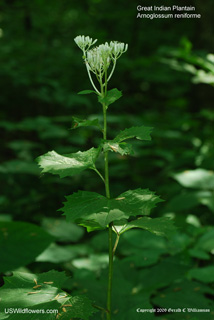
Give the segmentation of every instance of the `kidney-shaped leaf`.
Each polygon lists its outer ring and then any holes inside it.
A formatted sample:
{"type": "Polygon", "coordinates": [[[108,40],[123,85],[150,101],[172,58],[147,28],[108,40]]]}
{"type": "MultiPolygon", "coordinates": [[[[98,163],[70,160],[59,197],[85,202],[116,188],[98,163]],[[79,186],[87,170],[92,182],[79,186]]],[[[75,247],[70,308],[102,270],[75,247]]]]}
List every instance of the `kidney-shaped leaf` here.
{"type": "Polygon", "coordinates": [[[41,156],[36,159],[40,167],[43,169],[42,172],[48,172],[54,174],[58,174],[61,178],[78,174],[83,171],[87,169],[95,169],[95,162],[99,154],[100,149],[92,148],[88,150],[83,152],[72,153],[65,155],[61,155],[54,151],[51,151],[41,156]]]}
{"type": "Polygon", "coordinates": [[[30,263],[43,251],[47,248],[53,240],[53,237],[48,234],[41,228],[35,225],[29,223],[21,222],[0,222],[0,271],[3,272],[13,270],[21,266],[24,266],[30,263]]]}
{"type": "Polygon", "coordinates": [[[123,193],[115,199],[109,199],[99,194],[94,192],[80,191],[70,196],[66,197],[67,201],[64,203],[64,207],[59,210],[63,211],[69,221],[79,221],[83,219],[86,220],[92,220],[99,224],[102,228],[107,226],[111,222],[116,220],[127,219],[131,216],[144,215],[149,215],[152,208],[154,208],[158,202],[163,201],[152,192],[147,189],[144,190],[140,189],[130,190],[123,193]]]}

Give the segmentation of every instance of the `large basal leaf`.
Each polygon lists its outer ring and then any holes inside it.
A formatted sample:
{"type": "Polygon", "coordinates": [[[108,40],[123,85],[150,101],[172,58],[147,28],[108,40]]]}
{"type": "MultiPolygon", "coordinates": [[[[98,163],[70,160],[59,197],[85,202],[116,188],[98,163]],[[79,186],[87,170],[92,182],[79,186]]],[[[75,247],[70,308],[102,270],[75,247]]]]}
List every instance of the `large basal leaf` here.
{"type": "Polygon", "coordinates": [[[212,191],[205,190],[199,191],[191,191],[187,190],[189,191],[175,196],[169,203],[167,207],[168,210],[173,211],[178,211],[187,210],[192,208],[200,204],[202,204],[206,206],[212,211],[214,211],[214,199],[212,191]]]}
{"type": "Polygon", "coordinates": [[[69,267],[68,266],[74,258],[79,257],[85,256],[94,252],[93,248],[91,246],[82,244],[72,245],[60,245],[53,243],[50,246],[36,258],[36,261],[41,262],[49,262],[58,264],[61,263],[67,262],[66,267],[67,268],[69,267]]]}
{"type": "Polygon", "coordinates": [[[95,162],[99,154],[100,149],[92,148],[88,150],[83,152],[72,153],[67,155],[61,155],[54,151],[51,151],[41,156],[36,159],[39,165],[43,169],[42,171],[43,173],[48,172],[54,174],[58,174],[61,178],[75,175],[87,169],[95,169],[95,162]]]}
{"type": "MultiPolygon", "coordinates": [[[[197,282],[192,282],[184,280],[176,283],[169,287],[164,290],[160,293],[154,298],[153,297],[153,302],[160,307],[165,308],[170,308],[174,309],[181,308],[181,309],[185,308],[208,309],[213,310],[213,302],[209,299],[206,298],[204,294],[207,293],[213,294],[213,290],[206,286],[197,282]]],[[[204,312],[202,313],[199,312],[196,319],[200,320],[207,319],[213,319],[213,316],[210,315],[210,311],[209,313],[204,312]]],[[[192,319],[192,317],[184,317],[187,315],[183,312],[183,317],[180,319],[192,319]]],[[[189,315],[190,313],[185,312],[189,315]]],[[[195,313],[192,314],[194,317],[195,313]]]]}
{"type": "Polygon", "coordinates": [[[168,243],[166,239],[162,237],[158,238],[157,237],[157,236],[151,233],[149,233],[143,230],[137,229],[133,229],[126,233],[124,233],[122,238],[125,242],[125,244],[123,247],[121,243],[120,244],[119,248],[123,255],[132,254],[133,254],[133,250],[141,250],[142,253],[147,250],[149,249],[152,251],[160,250],[163,252],[167,253],[168,251],[168,243]]]}
{"type": "Polygon", "coordinates": [[[70,196],[66,197],[67,201],[64,203],[64,207],[59,210],[63,211],[69,221],[79,221],[83,219],[88,220],[92,220],[99,224],[103,228],[107,226],[111,222],[116,220],[127,219],[131,216],[144,215],[149,215],[152,208],[154,208],[158,202],[163,201],[152,192],[147,189],[144,190],[140,189],[130,190],[123,193],[114,199],[109,199],[99,194],[94,192],[80,191],[70,196]]]}
{"type": "MultiPolygon", "coordinates": [[[[114,280],[112,296],[112,320],[148,320],[155,319],[154,314],[149,312],[144,314],[135,312],[137,308],[152,309],[149,300],[151,293],[149,290],[140,290],[144,286],[139,281],[139,274],[132,264],[115,260],[114,265],[114,280]]],[[[106,296],[107,284],[106,279],[108,276],[108,269],[102,269],[98,278],[95,273],[89,270],[77,269],[73,271],[73,284],[76,289],[78,283],[78,289],[81,291],[87,288],[87,294],[95,300],[98,305],[105,305],[106,301],[106,296]]],[[[105,314],[103,316],[95,317],[93,320],[105,320],[105,314]]]]}
{"type": "Polygon", "coordinates": [[[0,222],[0,271],[3,272],[13,270],[21,266],[24,266],[30,263],[44,250],[48,247],[53,240],[52,236],[48,234],[41,228],[35,225],[29,223],[21,222],[0,222]]]}
{"type": "Polygon", "coordinates": [[[46,218],[45,217],[42,221],[42,226],[50,235],[54,236],[57,240],[57,241],[64,242],[77,242],[83,237],[84,233],[85,230],[75,224],[69,223],[64,219],[46,218]]]}
{"type": "Polygon", "coordinates": [[[153,128],[149,127],[142,126],[138,127],[133,127],[126,129],[122,131],[117,135],[113,141],[118,143],[128,139],[135,138],[139,139],[140,140],[151,140],[151,136],[150,135],[153,128]]]}
{"type": "Polygon", "coordinates": [[[28,319],[38,320],[42,319],[49,320],[61,319],[68,320],[72,318],[80,318],[84,320],[88,320],[89,318],[96,310],[92,307],[91,302],[86,296],[76,296],[72,297],[64,291],[61,288],[68,279],[64,272],[60,272],[52,270],[46,273],[40,274],[35,274],[15,272],[12,277],[4,277],[5,284],[0,289],[0,309],[3,317],[4,310],[9,310],[9,308],[18,308],[22,309],[27,308],[31,310],[31,313],[24,312],[10,314],[9,311],[6,315],[8,320],[30,320],[28,319]],[[54,313],[46,312],[47,309],[58,311],[54,313]],[[43,310],[43,312],[36,312],[36,310],[43,310]]]}
{"type": "Polygon", "coordinates": [[[175,180],[179,182],[182,186],[189,188],[194,188],[207,190],[211,189],[212,191],[214,188],[214,172],[203,169],[198,169],[194,170],[190,170],[186,171],[176,174],[173,176],[175,180]]]}
{"type": "Polygon", "coordinates": [[[137,267],[145,267],[153,265],[157,263],[160,257],[164,252],[165,254],[164,250],[157,248],[158,249],[151,248],[153,249],[148,248],[150,249],[137,249],[139,250],[134,249],[132,253],[127,257],[123,259],[123,262],[127,262],[137,267]]]}
{"type": "MultiPolygon", "coordinates": [[[[152,291],[162,288],[164,288],[171,284],[177,282],[178,284],[180,280],[184,279],[184,278],[190,267],[186,262],[187,261],[183,261],[182,257],[175,256],[171,256],[161,260],[159,263],[149,268],[142,269],[141,274],[140,272],[138,282],[142,284],[145,291],[154,290],[152,291]]],[[[158,241],[158,239],[156,236],[156,241],[158,241]]]]}
{"type": "Polygon", "coordinates": [[[52,243],[46,250],[39,255],[36,259],[37,262],[44,262],[59,263],[63,263],[72,260],[76,255],[77,254],[72,251],[73,246],[69,245],[65,246],[60,246],[54,243],[52,243]]]}
{"type": "MultiPolygon", "coordinates": [[[[76,267],[74,268],[83,269],[81,268],[89,270],[99,271],[102,269],[107,267],[108,266],[109,258],[108,254],[104,253],[103,254],[99,253],[100,254],[92,254],[88,256],[90,257],[79,258],[72,260],[72,266],[76,267]]],[[[73,271],[73,267],[72,268],[73,271]]]]}
{"type": "Polygon", "coordinates": [[[120,226],[116,225],[116,228],[119,234],[121,234],[133,228],[139,228],[144,229],[159,236],[163,236],[170,237],[175,231],[176,230],[171,219],[165,217],[157,218],[144,217],[133,221],[129,222],[122,226],[120,226]]]}

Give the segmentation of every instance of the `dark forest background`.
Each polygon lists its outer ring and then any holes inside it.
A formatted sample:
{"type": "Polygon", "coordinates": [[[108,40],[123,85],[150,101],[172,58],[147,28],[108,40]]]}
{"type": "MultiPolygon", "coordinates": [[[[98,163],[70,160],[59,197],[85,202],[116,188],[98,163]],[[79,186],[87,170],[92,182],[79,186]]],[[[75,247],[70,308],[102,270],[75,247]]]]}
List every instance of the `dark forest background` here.
{"type": "MultiPolygon", "coordinates": [[[[77,35],[87,35],[98,40],[98,44],[113,40],[128,43],[129,49],[119,60],[110,86],[123,91],[123,98],[109,108],[109,138],[113,138],[118,131],[131,126],[142,125],[154,127],[151,142],[134,142],[135,153],[133,157],[110,154],[110,185],[113,197],[132,188],[149,188],[165,199],[152,213],[152,217],[169,216],[173,218],[178,230],[170,241],[136,230],[128,232],[121,241],[117,257],[115,276],[123,288],[123,294],[115,288],[115,319],[138,319],[135,313],[128,313],[124,305],[124,299],[132,312],[136,305],[142,306],[142,294],[146,296],[148,306],[170,307],[176,300],[180,306],[191,304],[188,299],[191,295],[197,306],[212,307],[214,290],[213,284],[214,220],[213,126],[214,122],[214,68],[207,66],[207,55],[214,53],[213,30],[213,0],[179,1],[179,5],[192,5],[196,7],[196,12],[202,15],[201,19],[136,19],[138,5],[163,5],[154,1],[88,0],[82,1],[50,0],[0,0],[0,120],[1,158],[0,170],[1,188],[0,201],[2,221],[25,221],[39,225],[56,236],[56,242],[52,248],[53,256],[49,254],[26,266],[21,266],[25,271],[42,272],[52,269],[67,270],[75,280],[67,286],[69,290],[81,292],[85,290],[95,299],[102,299],[100,291],[106,270],[106,233],[98,232],[88,234],[83,228],[71,225],[67,230],[61,219],[61,213],[57,211],[61,206],[65,196],[79,189],[104,193],[103,185],[92,171],[87,171],[79,176],[62,179],[52,175],[42,175],[34,158],[52,150],[64,154],[88,149],[99,144],[100,133],[92,128],[71,129],[73,116],[85,119],[102,118],[102,110],[93,95],[77,95],[79,91],[91,88],[81,56],[81,52],[73,40],[77,35]],[[56,250],[68,246],[71,254],[58,254],[56,250]],[[136,293],[130,301],[128,293],[135,289],[136,293]],[[68,233],[66,240],[60,238],[66,229],[68,233]],[[200,284],[205,288],[203,292],[195,290],[200,284]]],[[[158,317],[162,319],[185,319],[177,314],[158,317]]],[[[191,319],[213,319],[214,315],[203,314],[191,319]]],[[[175,5],[173,1],[164,1],[164,5],[175,5]]],[[[153,319],[151,314],[148,319],[153,319]]]]}

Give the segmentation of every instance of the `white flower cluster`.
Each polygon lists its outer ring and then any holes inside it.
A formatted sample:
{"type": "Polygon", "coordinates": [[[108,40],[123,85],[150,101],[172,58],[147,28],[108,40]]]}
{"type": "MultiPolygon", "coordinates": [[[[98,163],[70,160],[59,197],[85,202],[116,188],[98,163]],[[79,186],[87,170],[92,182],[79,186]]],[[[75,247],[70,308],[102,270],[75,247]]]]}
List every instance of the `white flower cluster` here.
{"type": "Polygon", "coordinates": [[[117,59],[124,53],[128,50],[128,44],[121,43],[116,41],[111,41],[110,44],[112,58],[115,59],[113,58],[117,59]]]}
{"type": "Polygon", "coordinates": [[[107,70],[112,60],[113,64],[115,64],[117,59],[125,52],[126,52],[128,48],[128,44],[120,43],[115,41],[111,41],[109,45],[106,41],[106,43],[92,49],[87,52],[87,55],[86,59],[90,69],[93,73],[102,75],[105,70],[107,70]]]}
{"type": "Polygon", "coordinates": [[[121,43],[116,41],[112,41],[109,43],[102,44],[90,50],[89,50],[91,46],[97,42],[97,38],[96,40],[94,40],[88,36],[80,36],[82,35],[75,37],[74,41],[83,52],[84,54],[84,58],[88,64],[90,71],[91,71],[96,74],[102,74],[104,70],[106,70],[109,66],[111,62],[111,60],[114,64],[118,58],[125,52],[126,52],[128,48],[128,44],[121,43]]]}
{"type": "Polygon", "coordinates": [[[84,37],[86,36],[77,36],[74,40],[75,42],[81,50],[85,53],[91,46],[97,42],[97,40],[96,38],[93,42],[93,39],[88,36],[84,37]]]}
{"type": "Polygon", "coordinates": [[[110,53],[110,49],[108,44],[106,43],[107,44],[103,44],[93,49],[92,49],[87,52],[86,60],[88,64],[90,71],[98,75],[102,75],[104,71],[108,68],[111,62],[110,53]]]}
{"type": "Polygon", "coordinates": [[[107,77],[107,70],[112,62],[112,69],[109,76],[104,79],[109,81],[115,69],[117,59],[124,53],[128,50],[128,44],[120,43],[122,42],[112,41],[109,43],[102,44],[94,48],[90,49],[91,46],[97,42],[98,39],[94,40],[88,36],[77,36],[74,40],[78,46],[83,52],[83,58],[86,64],[86,66],[90,80],[96,92],[99,93],[92,79],[90,72],[93,72],[96,76],[99,82],[102,83],[102,79],[105,73],[107,77]]]}

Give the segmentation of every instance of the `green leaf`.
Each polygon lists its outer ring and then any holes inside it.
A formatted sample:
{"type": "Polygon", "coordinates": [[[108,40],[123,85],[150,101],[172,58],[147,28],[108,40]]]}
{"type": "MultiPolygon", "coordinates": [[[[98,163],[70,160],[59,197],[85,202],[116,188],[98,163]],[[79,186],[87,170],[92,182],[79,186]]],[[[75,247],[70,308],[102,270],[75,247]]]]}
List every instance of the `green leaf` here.
{"type": "Polygon", "coordinates": [[[188,190],[187,192],[177,195],[168,203],[167,208],[168,210],[177,211],[187,210],[192,208],[200,204],[202,204],[206,206],[212,211],[214,211],[214,198],[212,192],[207,190],[199,191],[190,191],[188,190]]]}
{"type": "Polygon", "coordinates": [[[160,257],[165,251],[159,248],[150,248],[148,249],[144,249],[132,250],[132,254],[124,259],[123,258],[123,262],[127,262],[137,267],[144,267],[153,265],[157,263],[160,257]]]}
{"type": "Polygon", "coordinates": [[[66,197],[67,201],[64,203],[64,207],[59,211],[63,211],[68,221],[74,221],[82,223],[83,222],[79,220],[92,220],[99,224],[103,228],[107,226],[111,222],[117,220],[126,219],[131,216],[144,215],[149,215],[152,208],[154,208],[158,202],[161,202],[162,200],[152,192],[147,189],[144,190],[140,189],[130,190],[121,194],[121,195],[114,199],[109,199],[95,192],[79,191],[70,196],[66,197]]]}
{"type": "Polygon", "coordinates": [[[77,93],[80,95],[84,95],[93,93],[97,93],[95,91],[91,90],[84,90],[77,93]]]}
{"type": "MultiPolygon", "coordinates": [[[[156,320],[155,313],[151,310],[155,308],[154,307],[150,302],[150,292],[141,292],[136,294],[134,290],[138,291],[138,286],[137,288],[133,286],[132,290],[132,293],[128,295],[125,295],[125,289],[123,295],[121,295],[121,291],[119,291],[117,297],[115,294],[116,301],[114,309],[117,311],[117,315],[116,319],[119,320],[131,320],[129,319],[138,320],[156,320]],[[142,305],[144,307],[139,309],[149,310],[143,313],[139,312],[138,314],[137,310],[142,305]],[[118,309],[117,305],[119,305],[118,309]]],[[[166,320],[166,318],[161,318],[161,320],[166,320]]],[[[129,274],[128,278],[131,275],[129,274]]],[[[119,280],[118,283],[119,285],[119,280]]]]}
{"type": "Polygon", "coordinates": [[[99,121],[98,119],[88,120],[84,120],[74,117],[72,117],[73,121],[73,124],[71,129],[75,129],[81,127],[89,126],[93,126],[97,127],[101,130],[102,129],[100,125],[99,126],[99,121]]]}
{"type": "Polygon", "coordinates": [[[56,238],[57,238],[57,241],[64,242],[77,242],[82,238],[84,233],[84,229],[80,227],[75,224],[69,223],[64,219],[44,218],[42,221],[42,227],[50,234],[56,238]]]}
{"type": "Polygon", "coordinates": [[[103,144],[103,151],[109,151],[119,153],[122,155],[134,154],[132,147],[132,145],[124,142],[120,143],[116,143],[113,141],[108,141],[103,144]]]}
{"type": "Polygon", "coordinates": [[[75,259],[72,261],[72,265],[76,268],[81,269],[86,269],[95,271],[99,271],[102,269],[106,268],[108,265],[109,258],[108,254],[104,253],[102,253],[97,254],[92,254],[88,256],[90,257],[84,258],[79,258],[75,259]]]}
{"type": "Polygon", "coordinates": [[[190,255],[191,256],[198,259],[203,260],[209,260],[210,258],[209,254],[203,250],[195,248],[191,249],[188,250],[188,251],[190,255]]]}
{"type": "Polygon", "coordinates": [[[173,176],[175,180],[179,182],[182,186],[189,188],[194,188],[207,190],[208,189],[214,190],[214,172],[203,169],[197,169],[195,170],[190,170],[186,171],[176,174],[173,176]]]}
{"type": "Polygon", "coordinates": [[[88,150],[83,152],[72,153],[65,155],[61,155],[54,151],[51,151],[37,158],[36,160],[41,168],[43,173],[48,172],[52,174],[58,174],[61,178],[75,175],[87,169],[95,169],[95,162],[99,154],[100,149],[92,148],[88,150]]]}
{"type": "Polygon", "coordinates": [[[144,229],[159,236],[163,236],[170,237],[175,231],[176,230],[171,219],[165,217],[159,218],[153,218],[153,219],[149,217],[145,217],[129,222],[121,227],[116,226],[116,228],[119,234],[121,234],[133,228],[139,228],[144,229]]]}
{"type": "Polygon", "coordinates": [[[186,274],[189,269],[189,265],[188,265],[183,261],[182,257],[175,256],[173,257],[168,257],[164,259],[163,259],[157,264],[148,268],[142,270],[139,276],[139,280],[138,281],[143,284],[144,291],[154,290],[166,287],[170,284],[175,282],[176,280],[183,279],[185,278],[186,274]]]}
{"type": "MultiPolygon", "coordinates": [[[[136,248],[142,251],[149,249],[153,251],[153,250],[157,250],[159,249],[166,253],[168,252],[168,244],[165,238],[162,237],[158,238],[155,234],[149,233],[146,231],[138,229],[133,229],[126,233],[124,233],[122,238],[126,241],[124,249],[126,251],[128,247],[130,251],[129,250],[130,254],[132,254],[134,249],[136,248]]],[[[123,252],[123,254],[125,254],[126,255],[127,254],[123,252]]],[[[120,249],[121,251],[121,247],[120,245],[120,249]]]]}
{"type": "Polygon", "coordinates": [[[79,191],[70,196],[66,197],[67,201],[64,203],[64,207],[59,210],[63,211],[66,216],[67,220],[72,222],[76,222],[80,221],[82,226],[82,219],[87,220],[92,220],[99,224],[102,227],[106,227],[111,221],[120,219],[124,217],[124,213],[117,209],[113,209],[111,204],[113,200],[110,200],[103,196],[97,193],[93,192],[79,191]]]}
{"type": "Polygon", "coordinates": [[[61,263],[69,261],[73,259],[76,255],[72,250],[73,246],[70,245],[66,246],[60,246],[54,243],[52,243],[48,248],[39,255],[36,259],[37,262],[44,262],[61,263]]]}
{"type": "Polygon", "coordinates": [[[192,244],[192,238],[188,235],[185,233],[176,232],[172,237],[170,240],[168,247],[168,252],[173,255],[183,252],[186,248],[192,244]]]}
{"type": "Polygon", "coordinates": [[[198,280],[205,283],[213,283],[214,281],[214,266],[206,266],[208,267],[199,268],[195,268],[190,270],[188,274],[190,277],[198,280]]]}
{"type": "Polygon", "coordinates": [[[49,235],[41,228],[35,225],[29,223],[21,222],[0,222],[0,272],[10,271],[15,269],[21,266],[24,266],[30,263],[43,251],[47,248],[54,239],[49,235]]]}
{"type": "MultiPolygon", "coordinates": [[[[4,308],[26,308],[34,310],[43,309],[45,311],[49,309],[56,309],[62,316],[60,319],[68,320],[72,318],[80,318],[84,320],[88,320],[89,318],[96,310],[92,307],[91,302],[86,296],[76,296],[72,297],[60,289],[68,279],[64,272],[52,271],[41,274],[35,274],[15,272],[12,277],[4,277],[5,284],[0,289],[0,300],[4,308]]],[[[46,314],[40,313],[38,319],[38,313],[30,312],[30,319],[37,320],[39,319],[52,320],[56,319],[57,313],[48,313],[46,314]]],[[[6,319],[11,320],[29,320],[29,313],[15,313],[8,316],[6,319]]]]}
{"type": "Polygon", "coordinates": [[[85,320],[94,319],[90,317],[95,313],[99,311],[92,306],[92,302],[85,296],[81,295],[79,296],[75,296],[66,301],[66,305],[70,305],[69,304],[73,307],[66,307],[66,312],[62,313],[62,315],[60,318],[60,319],[65,320],[70,320],[76,318],[83,320],[85,320]]]}
{"type": "Polygon", "coordinates": [[[101,104],[103,103],[108,107],[109,105],[113,103],[121,97],[122,97],[122,92],[115,88],[114,89],[107,91],[107,93],[105,97],[100,97],[99,95],[98,100],[101,104]]]}
{"type": "Polygon", "coordinates": [[[198,249],[210,252],[214,251],[214,230],[212,227],[212,229],[208,231],[199,238],[195,246],[196,249],[198,249]]]}
{"type": "MultiPolygon", "coordinates": [[[[155,319],[151,313],[147,316],[147,314],[144,314],[142,319],[142,314],[137,314],[136,309],[141,305],[143,305],[143,308],[149,309],[153,308],[152,307],[149,302],[150,292],[141,289],[142,285],[139,281],[139,274],[137,275],[136,269],[135,269],[127,263],[120,263],[116,260],[114,263],[114,289],[112,293],[112,312],[116,316],[112,318],[115,320],[127,320],[134,319],[132,320],[141,319],[146,320],[155,319]],[[139,290],[141,292],[138,294],[139,290]]],[[[81,269],[73,270],[73,281],[74,287],[78,282],[78,287],[81,292],[85,288],[87,288],[87,294],[95,300],[97,305],[105,305],[106,299],[105,293],[107,289],[106,279],[108,275],[106,269],[101,270],[99,273],[99,278],[93,271],[81,269]]],[[[101,320],[102,317],[98,318],[94,317],[94,320],[101,320]]]]}
{"type": "Polygon", "coordinates": [[[37,262],[45,262],[58,263],[56,264],[67,262],[66,267],[67,269],[73,259],[79,256],[85,256],[94,252],[94,251],[91,246],[82,244],[78,244],[74,245],[75,244],[69,245],[58,245],[54,243],[52,243],[48,248],[39,255],[36,259],[37,262]]]}
{"type": "Polygon", "coordinates": [[[113,141],[118,143],[123,141],[127,139],[136,138],[140,140],[151,140],[151,136],[150,135],[153,128],[149,127],[142,126],[138,127],[132,127],[128,129],[126,129],[120,132],[113,141]]]}
{"type": "Polygon", "coordinates": [[[81,221],[81,218],[78,222],[79,225],[86,228],[87,230],[87,232],[97,231],[100,230],[104,230],[105,228],[106,227],[101,227],[100,224],[99,224],[96,222],[92,220],[82,219],[81,221]]]}
{"type": "MultiPolygon", "coordinates": [[[[153,303],[163,308],[170,308],[174,309],[181,308],[186,308],[207,309],[213,309],[213,302],[205,297],[203,293],[208,293],[213,294],[213,290],[206,286],[197,282],[181,281],[174,284],[160,292],[154,299],[153,297],[153,303]]],[[[210,317],[210,313],[205,313],[201,314],[199,312],[196,319],[213,319],[210,317]],[[199,313],[199,318],[198,316],[199,313]]],[[[182,317],[180,319],[187,319],[190,317],[183,317],[186,313],[182,313],[182,317]]],[[[169,269],[166,271],[169,273],[169,269]]],[[[192,315],[191,318],[192,320],[192,315]]]]}

